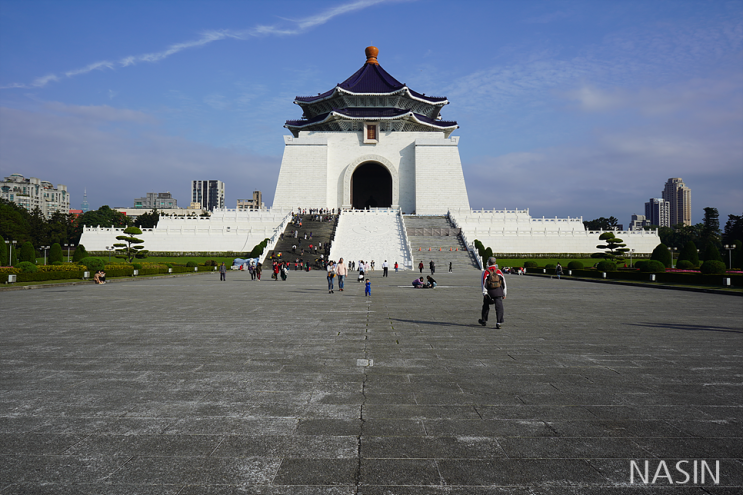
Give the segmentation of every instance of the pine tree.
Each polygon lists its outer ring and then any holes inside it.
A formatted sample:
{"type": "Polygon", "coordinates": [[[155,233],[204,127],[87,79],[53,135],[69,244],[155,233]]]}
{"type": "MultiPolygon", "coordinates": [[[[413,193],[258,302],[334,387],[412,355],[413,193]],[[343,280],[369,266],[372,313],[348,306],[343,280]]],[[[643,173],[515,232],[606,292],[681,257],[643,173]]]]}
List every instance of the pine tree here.
{"type": "Polygon", "coordinates": [[[21,247],[19,259],[22,263],[24,261],[30,262],[36,264],[36,259],[35,250],[31,242],[27,241],[21,247]]]}
{"type": "Polygon", "coordinates": [[[147,257],[147,252],[142,244],[145,242],[141,239],[134,237],[134,235],[142,234],[142,230],[137,227],[127,227],[124,231],[124,235],[117,236],[116,239],[124,242],[115,244],[112,246],[116,247],[117,258],[124,259],[130,262],[135,258],[142,259],[147,257]]]}

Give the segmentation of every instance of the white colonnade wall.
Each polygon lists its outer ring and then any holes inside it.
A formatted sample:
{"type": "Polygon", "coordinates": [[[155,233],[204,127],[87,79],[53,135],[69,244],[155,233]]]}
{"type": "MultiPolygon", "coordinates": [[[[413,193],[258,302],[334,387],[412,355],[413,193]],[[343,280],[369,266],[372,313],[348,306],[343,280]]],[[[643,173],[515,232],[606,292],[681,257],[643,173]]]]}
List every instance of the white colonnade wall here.
{"type": "MultiPolygon", "coordinates": [[[[582,222],[582,217],[574,218],[531,218],[528,209],[518,210],[463,210],[450,209],[449,214],[451,219],[462,231],[468,242],[473,243],[476,238],[486,247],[490,247],[494,253],[546,254],[551,253],[583,253],[588,254],[600,251],[596,246],[603,243],[598,237],[605,231],[587,231],[582,222]]],[[[616,237],[621,238],[629,249],[633,249],[636,254],[650,254],[661,241],[656,231],[613,231],[616,237]]]]}
{"type": "MultiPolygon", "coordinates": [[[[278,209],[247,211],[240,211],[232,209],[213,210],[211,217],[205,218],[161,217],[156,228],[144,229],[142,234],[136,236],[144,241],[144,248],[153,252],[247,252],[266,238],[271,238],[278,229],[285,225],[291,214],[291,209],[278,209]]],[[[103,252],[115,243],[122,242],[116,240],[116,236],[123,235],[123,229],[94,227],[86,227],[79,242],[89,251],[103,252]]]]}
{"type": "Polygon", "coordinates": [[[382,270],[382,261],[387,260],[391,269],[397,261],[401,268],[412,268],[412,257],[409,243],[400,211],[392,209],[373,209],[367,211],[361,210],[345,211],[340,215],[334,241],[331,247],[330,259],[336,261],[343,257],[345,262],[362,260],[366,262],[375,260],[375,269],[382,270]]]}

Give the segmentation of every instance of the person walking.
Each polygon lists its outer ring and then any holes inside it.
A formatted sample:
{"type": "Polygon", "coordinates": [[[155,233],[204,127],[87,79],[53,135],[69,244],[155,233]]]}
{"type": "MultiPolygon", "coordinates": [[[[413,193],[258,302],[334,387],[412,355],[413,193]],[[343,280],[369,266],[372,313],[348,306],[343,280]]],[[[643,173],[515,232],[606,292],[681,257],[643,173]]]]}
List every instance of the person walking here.
{"type": "Polygon", "coordinates": [[[502,272],[498,268],[496,258],[490,257],[487,262],[487,268],[482,272],[481,283],[483,302],[481,313],[481,317],[478,321],[482,326],[486,326],[489,313],[489,308],[491,304],[495,304],[496,316],[496,329],[499,329],[504,323],[504,311],[503,302],[506,298],[507,292],[506,282],[502,272]]]}
{"type": "Polygon", "coordinates": [[[255,269],[256,274],[258,282],[259,281],[261,281],[262,266],[262,262],[258,262],[255,269]]]}
{"type": "Polygon", "coordinates": [[[343,258],[340,258],[336,266],[336,272],[338,279],[338,283],[339,291],[344,291],[344,285],[345,279],[348,273],[348,269],[345,265],[343,258]]]}
{"type": "Polygon", "coordinates": [[[398,273],[399,266],[398,262],[395,262],[394,267],[396,273],[398,273]]]}
{"type": "Polygon", "coordinates": [[[365,297],[368,296],[370,297],[371,295],[371,283],[369,279],[366,279],[365,286],[365,297]]]}
{"type": "Polygon", "coordinates": [[[224,262],[223,262],[219,268],[220,277],[220,281],[226,281],[226,266],[224,262]]]}
{"type": "Polygon", "coordinates": [[[561,276],[563,273],[563,269],[560,263],[558,262],[557,264],[555,273],[556,273],[558,280],[560,280],[561,276]]]}
{"type": "Polygon", "coordinates": [[[330,293],[334,293],[334,279],[336,274],[334,265],[332,261],[328,263],[327,267],[327,271],[328,291],[330,293]]]}
{"type": "Polygon", "coordinates": [[[388,277],[388,271],[389,265],[386,259],[383,263],[382,265],[383,269],[383,277],[388,277]]]}
{"type": "Polygon", "coordinates": [[[435,263],[432,259],[429,264],[430,272],[431,270],[431,275],[434,275],[435,271],[435,263]]]}
{"type": "Polygon", "coordinates": [[[422,261],[420,261],[418,267],[421,274],[423,270],[424,269],[424,265],[422,261]]]}
{"type": "Polygon", "coordinates": [[[453,269],[453,262],[450,261],[449,266],[449,273],[452,273],[453,269]]]}

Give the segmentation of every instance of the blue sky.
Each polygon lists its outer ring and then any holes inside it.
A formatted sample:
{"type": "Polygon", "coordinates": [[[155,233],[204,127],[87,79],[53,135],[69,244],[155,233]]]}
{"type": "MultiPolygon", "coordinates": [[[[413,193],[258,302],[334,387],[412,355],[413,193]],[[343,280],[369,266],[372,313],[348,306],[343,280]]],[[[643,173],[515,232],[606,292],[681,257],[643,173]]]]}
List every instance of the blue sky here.
{"type": "Polygon", "coordinates": [[[615,216],[626,225],[632,213],[643,213],[644,202],[659,195],[668,177],[682,177],[692,190],[693,222],[701,222],[704,206],[718,207],[723,225],[728,213],[743,214],[743,3],[738,1],[585,1],[350,1],[67,1],[0,0],[0,175],[19,173],[67,185],[78,208],[86,187],[91,206],[127,206],[147,192],[171,191],[183,207],[188,205],[191,179],[219,179],[226,182],[227,207],[259,188],[270,206],[283,152],[284,121],[302,116],[292,98],[326,91],[363,66],[365,46],[379,46],[379,64],[416,91],[450,98],[442,117],[459,122],[460,152],[472,208],[530,208],[533,216],[615,216]]]}

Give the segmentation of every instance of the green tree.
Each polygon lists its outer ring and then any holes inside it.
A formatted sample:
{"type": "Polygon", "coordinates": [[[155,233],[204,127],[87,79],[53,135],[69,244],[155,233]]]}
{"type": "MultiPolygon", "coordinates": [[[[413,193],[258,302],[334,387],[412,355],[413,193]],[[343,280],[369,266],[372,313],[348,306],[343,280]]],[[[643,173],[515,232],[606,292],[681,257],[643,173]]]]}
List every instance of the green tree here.
{"type": "Polygon", "coordinates": [[[672,265],[672,257],[671,253],[668,248],[665,244],[661,243],[654,249],[651,255],[651,260],[656,260],[663,264],[666,268],[670,268],[672,265]]]}
{"type": "Polygon", "coordinates": [[[732,243],[735,247],[732,252],[732,266],[738,269],[743,269],[743,241],[739,240],[736,240],[732,243]]]}
{"type": "Polygon", "coordinates": [[[145,213],[138,216],[134,221],[134,226],[141,228],[155,228],[159,222],[160,213],[155,209],[150,212],[145,213]]]}
{"type": "Polygon", "coordinates": [[[737,216],[739,215],[728,214],[728,220],[725,225],[723,239],[725,244],[733,244],[737,240],[743,241],[743,215],[737,216]]]}
{"type": "Polygon", "coordinates": [[[703,257],[703,261],[718,261],[722,262],[723,261],[719,251],[716,245],[712,241],[708,241],[705,247],[703,257]]]}
{"type": "Polygon", "coordinates": [[[27,241],[21,246],[20,251],[19,260],[22,262],[26,261],[27,262],[31,262],[35,264],[36,260],[35,250],[31,242],[27,241]]]}
{"type": "Polygon", "coordinates": [[[719,248],[721,245],[721,235],[718,209],[707,206],[704,210],[704,215],[703,226],[701,234],[701,238],[703,242],[715,244],[719,248]]]}
{"type": "Polygon", "coordinates": [[[611,230],[615,229],[618,225],[618,219],[612,216],[608,218],[600,217],[597,219],[592,220],[583,222],[587,230],[595,231],[596,230],[611,230]]]}
{"type": "Polygon", "coordinates": [[[697,248],[695,243],[690,240],[685,244],[680,253],[678,259],[677,263],[685,260],[690,262],[695,267],[699,267],[699,258],[697,248]]]}
{"type": "Polygon", "coordinates": [[[604,241],[604,244],[596,245],[597,249],[603,249],[604,251],[592,254],[592,258],[605,258],[606,260],[617,261],[624,261],[624,255],[629,251],[622,239],[615,237],[614,233],[610,232],[604,232],[599,236],[599,240],[604,241]]]}
{"type": "Polygon", "coordinates": [[[14,240],[18,241],[18,248],[21,243],[31,239],[29,232],[30,230],[28,219],[29,213],[26,209],[4,199],[0,198],[0,234],[6,239],[14,240]]]}
{"type": "Polygon", "coordinates": [[[128,227],[132,221],[126,215],[111,209],[108,205],[104,205],[97,210],[88,211],[79,217],[73,227],[71,235],[71,241],[75,244],[79,243],[80,238],[85,227],[124,228],[128,227]]]}
{"type": "Polygon", "coordinates": [[[4,238],[0,234],[0,266],[9,266],[9,258],[8,260],[9,252],[8,246],[5,242],[4,238]]]}
{"type": "Polygon", "coordinates": [[[81,244],[79,244],[75,249],[72,258],[72,262],[76,263],[85,258],[89,256],[88,255],[85,247],[81,244]]]}
{"type": "Polygon", "coordinates": [[[61,245],[59,243],[55,243],[51,245],[49,256],[49,264],[52,264],[54,262],[63,262],[63,254],[61,245]]]}
{"type": "Polygon", "coordinates": [[[116,248],[117,258],[125,259],[129,262],[133,261],[134,258],[142,259],[147,257],[147,252],[149,251],[144,250],[143,240],[133,236],[142,234],[142,230],[137,227],[134,226],[124,229],[124,235],[117,236],[116,239],[124,243],[117,243],[112,245],[116,248]]]}

